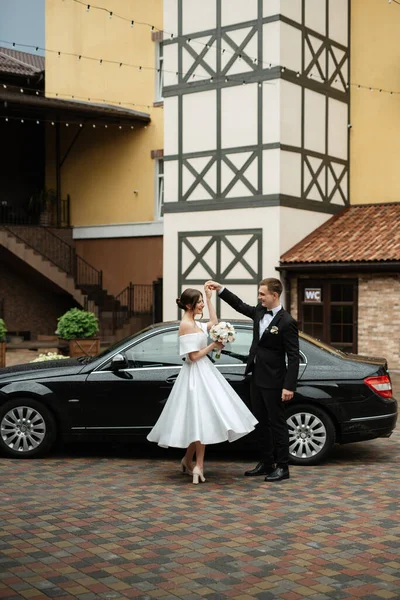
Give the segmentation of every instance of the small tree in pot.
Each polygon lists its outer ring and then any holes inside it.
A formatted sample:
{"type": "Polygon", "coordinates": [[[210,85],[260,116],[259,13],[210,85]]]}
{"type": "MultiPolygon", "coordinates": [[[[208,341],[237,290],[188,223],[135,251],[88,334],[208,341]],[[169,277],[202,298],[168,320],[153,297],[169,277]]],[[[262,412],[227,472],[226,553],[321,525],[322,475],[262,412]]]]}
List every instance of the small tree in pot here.
{"type": "Polygon", "coordinates": [[[56,333],[61,338],[69,342],[69,357],[86,356],[94,356],[98,354],[100,350],[100,339],[95,335],[99,332],[98,320],[96,316],[90,312],[76,308],[72,308],[58,319],[58,325],[56,333]]]}
{"type": "Polygon", "coordinates": [[[7,329],[4,320],[0,318],[0,368],[2,368],[6,366],[6,337],[7,329]]]}

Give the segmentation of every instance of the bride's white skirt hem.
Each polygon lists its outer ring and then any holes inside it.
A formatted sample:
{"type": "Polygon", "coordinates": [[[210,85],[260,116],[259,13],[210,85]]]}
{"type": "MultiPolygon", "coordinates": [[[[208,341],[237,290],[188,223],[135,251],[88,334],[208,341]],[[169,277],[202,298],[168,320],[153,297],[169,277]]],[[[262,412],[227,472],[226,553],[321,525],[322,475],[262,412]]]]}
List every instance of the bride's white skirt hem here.
{"type": "MultiPolygon", "coordinates": [[[[228,430],[225,435],[217,439],[214,437],[211,439],[200,435],[194,438],[187,438],[186,440],[178,441],[160,440],[156,435],[152,435],[153,431],[147,436],[147,440],[151,442],[157,443],[157,445],[163,448],[181,448],[185,449],[192,443],[198,441],[202,444],[207,445],[217,444],[225,442],[234,442],[247,435],[254,430],[254,425],[252,428],[242,432],[236,432],[232,430],[228,430]]],[[[257,422],[255,419],[255,425],[257,422]]]]}

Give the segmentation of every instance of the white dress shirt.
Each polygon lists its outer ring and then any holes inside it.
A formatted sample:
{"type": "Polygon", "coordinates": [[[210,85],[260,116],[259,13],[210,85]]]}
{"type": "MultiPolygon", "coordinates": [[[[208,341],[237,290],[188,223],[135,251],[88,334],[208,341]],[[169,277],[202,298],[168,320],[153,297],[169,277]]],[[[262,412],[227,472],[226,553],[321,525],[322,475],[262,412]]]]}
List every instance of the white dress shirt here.
{"type": "Polygon", "coordinates": [[[278,312],[282,309],[282,305],[280,305],[276,307],[272,309],[271,308],[273,315],[267,314],[266,313],[260,321],[259,326],[259,334],[260,338],[261,338],[264,332],[270,324],[278,312]]]}
{"type": "MultiPolygon", "coordinates": [[[[278,312],[282,309],[281,305],[278,306],[272,309],[273,315],[267,314],[264,315],[259,324],[259,337],[261,338],[264,332],[278,312]]],[[[220,290],[218,291],[218,295],[219,295],[224,291],[225,287],[226,286],[222,286],[220,290]]]]}

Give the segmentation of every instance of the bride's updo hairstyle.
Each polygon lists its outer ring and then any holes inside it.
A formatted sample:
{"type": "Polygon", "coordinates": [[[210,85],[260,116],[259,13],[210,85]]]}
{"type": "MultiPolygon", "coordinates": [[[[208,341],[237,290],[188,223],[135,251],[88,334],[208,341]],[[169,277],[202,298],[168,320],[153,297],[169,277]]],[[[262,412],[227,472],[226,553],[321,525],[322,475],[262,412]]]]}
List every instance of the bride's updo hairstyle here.
{"type": "Polygon", "coordinates": [[[185,311],[189,309],[187,309],[188,304],[191,310],[194,310],[195,306],[202,296],[202,293],[196,289],[189,288],[184,290],[179,298],[176,299],[176,303],[179,308],[185,311]]]}

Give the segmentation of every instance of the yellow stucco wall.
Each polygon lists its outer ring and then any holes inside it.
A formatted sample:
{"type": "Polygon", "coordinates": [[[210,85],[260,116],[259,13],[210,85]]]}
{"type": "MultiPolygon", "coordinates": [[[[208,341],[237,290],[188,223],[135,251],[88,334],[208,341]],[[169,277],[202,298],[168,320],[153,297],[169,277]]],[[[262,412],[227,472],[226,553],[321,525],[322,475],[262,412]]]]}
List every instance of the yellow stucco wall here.
{"type": "MultiPolygon", "coordinates": [[[[352,204],[356,204],[400,201],[400,181],[398,163],[400,152],[400,94],[389,95],[376,91],[358,90],[352,86],[351,91],[350,173],[350,199],[352,204]]],[[[351,0],[351,82],[383,89],[400,91],[400,51],[399,38],[400,6],[386,1],[368,0],[351,0]]]]}
{"type": "MultiPolygon", "coordinates": [[[[86,60],[62,55],[68,52],[99,58],[152,67],[156,65],[156,45],[152,40],[150,27],[137,24],[132,28],[129,23],[92,8],[88,14],[84,6],[70,1],[46,0],[46,47],[61,51],[61,57],[51,53],[46,54],[46,94],[57,92],[60,98],[70,99],[69,94],[94,99],[104,99],[112,103],[131,102],[141,106],[124,106],[150,114],[151,122],[148,128],[132,130],[125,126],[122,131],[111,125],[106,129],[87,127],[82,131],[61,170],[61,189],[63,198],[70,193],[72,226],[149,221],[154,219],[155,191],[155,163],[150,154],[151,150],[163,148],[163,107],[154,107],[156,75],[154,70],[139,69],[86,60]]],[[[135,20],[152,24],[157,28],[162,28],[163,0],[112,0],[112,11],[135,20]]],[[[47,185],[54,187],[54,162],[55,131],[50,124],[47,139],[47,185]]],[[[62,154],[67,150],[78,126],[65,127],[61,125],[62,154]]],[[[110,7],[110,0],[96,0],[96,6],[110,7]]]]}

